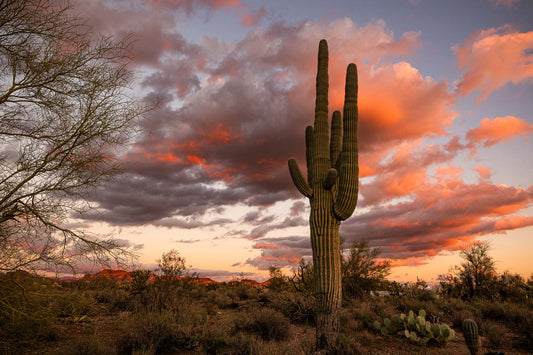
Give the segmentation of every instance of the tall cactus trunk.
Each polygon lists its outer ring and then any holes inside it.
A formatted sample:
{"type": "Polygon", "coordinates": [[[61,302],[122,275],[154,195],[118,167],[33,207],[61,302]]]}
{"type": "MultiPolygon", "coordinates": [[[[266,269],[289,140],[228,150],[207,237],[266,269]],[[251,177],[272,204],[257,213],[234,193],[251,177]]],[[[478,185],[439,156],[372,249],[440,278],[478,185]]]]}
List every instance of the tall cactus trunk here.
{"type": "Polygon", "coordinates": [[[313,256],[313,262],[316,282],[317,316],[316,341],[318,349],[328,348],[335,344],[338,331],[338,312],[341,306],[342,296],[341,271],[339,221],[331,214],[332,208],[327,209],[321,208],[318,206],[331,204],[332,196],[331,191],[322,191],[322,196],[315,196],[311,205],[316,204],[315,208],[311,207],[311,214],[310,221],[313,256]]]}
{"type": "Polygon", "coordinates": [[[316,86],[315,118],[314,125],[306,127],[306,155],[308,178],[304,178],[295,159],[290,159],[288,163],[291,176],[296,187],[302,194],[310,199],[311,211],[310,218],[311,240],[316,281],[317,317],[316,344],[318,349],[332,349],[335,345],[338,329],[338,316],[342,298],[340,241],[339,230],[341,222],[351,216],[356,206],[358,190],[358,155],[357,132],[358,117],[357,104],[357,67],[353,64],[349,65],[347,71],[344,109],[342,123],[340,112],[335,111],[332,118],[330,139],[328,124],[328,50],[326,40],[321,40],[319,47],[316,86]]]}

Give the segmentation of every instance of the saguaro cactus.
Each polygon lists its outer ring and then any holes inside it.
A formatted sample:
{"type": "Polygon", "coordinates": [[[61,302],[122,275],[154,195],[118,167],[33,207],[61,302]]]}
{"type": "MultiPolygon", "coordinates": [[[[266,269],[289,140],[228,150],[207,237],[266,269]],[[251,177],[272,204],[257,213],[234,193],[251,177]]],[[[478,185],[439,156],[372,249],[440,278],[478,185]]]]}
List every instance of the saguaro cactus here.
{"type": "Polygon", "coordinates": [[[341,222],[351,216],[356,206],[358,193],[358,153],[357,130],[358,120],[357,97],[357,69],[355,64],[349,64],[347,69],[343,118],[338,110],[333,113],[331,127],[331,139],[329,134],[328,119],[328,89],[329,85],[328,68],[328,49],[326,40],[321,40],[319,45],[314,126],[307,126],[305,133],[306,145],[307,181],[303,176],[295,159],[289,159],[288,164],[291,177],[298,190],[309,199],[311,208],[310,219],[311,241],[316,279],[317,317],[316,339],[318,348],[327,348],[335,344],[338,328],[338,311],[341,305],[342,290],[341,283],[341,262],[339,229],[341,222]]]}

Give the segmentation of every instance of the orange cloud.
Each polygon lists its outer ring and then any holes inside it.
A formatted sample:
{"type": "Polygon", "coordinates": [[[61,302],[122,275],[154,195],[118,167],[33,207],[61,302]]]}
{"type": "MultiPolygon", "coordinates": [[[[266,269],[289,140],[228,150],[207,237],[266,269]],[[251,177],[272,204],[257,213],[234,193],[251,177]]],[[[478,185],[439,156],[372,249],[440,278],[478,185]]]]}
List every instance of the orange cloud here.
{"type": "Polygon", "coordinates": [[[392,267],[409,266],[414,267],[423,265],[428,264],[427,258],[423,257],[407,257],[409,258],[399,259],[393,259],[389,260],[390,262],[390,266],[392,267]]]}
{"type": "Polygon", "coordinates": [[[512,215],[497,219],[494,223],[494,229],[499,231],[503,231],[515,229],[529,226],[533,225],[533,217],[528,217],[522,216],[512,215]]]}
{"type": "Polygon", "coordinates": [[[219,121],[213,128],[201,130],[199,134],[204,137],[207,143],[211,145],[223,144],[227,144],[241,136],[240,134],[233,134],[233,128],[229,126],[223,125],[225,124],[219,121]]]}
{"type": "Polygon", "coordinates": [[[185,158],[187,158],[187,162],[194,165],[199,165],[205,163],[206,160],[203,158],[198,157],[194,155],[189,155],[185,158]]]}
{"type": "Polygon", "coordinates": [[[441,166],[435,167],[436,173],[437,175],[442,176],[447,176],[456,177],[461,176],[463,171],[462,168],[458,167],[454,165],[449,165],[447,166],[441,166]]]}
{"type": "Polygon", "coordinates": [[[525,121],[513,116],[509,116],[505,117],[497,117],[493,119],[485,118],[482,120],[479,127],[468,131],[466,135],[467,140],[472,144],[478,144],[483,143],[483,147],[490,147],[500,142],[509,140],[517,136],[521,136],[525,137],[533,132],[533,124],[530,124],[525,121]]]}
{"type": "Polygon", "coordinates": [[[533,73],[533,55],[531,51],[533,47],[533,31],[522,33],[516,31],[511,26],[507,25],[501,27],[478,31],[460,45],[455,45],[453,49],[458,57],[458,68],[466,71],[456,88],[457,93],[461,95],[467,95],[477,89],[482,96],[475,101],[479,102],[485,100],[489,94],[508,83],[518,84],[532,81],[533,73]]]}
{"type": "Polygon", "coordinates": [[[479,175],[482,180],[490,180],[491,176],[491,170],[492,169],[479,166],[475,168],[476,171],[479,175]]]}
{"type": "Polygon", "coordinates": [[[254,249],[278,249],[279,247],[277,245],[264,243],[258,243],[253,246],[254,249]]]}
{"type": "MultiPolygon", "coordinates": [[[[360,127],[360,135],[366,137],[368,143],[378,144],[407,139],[412,139],[445,134],[445,128],[449,127],[457,114],[450,108],[454,101],[452,95],[448,93],[446,82],[435,82],[431,77],[423,77],[418,70],[405,61],[393,64],[389,64],[376,68],[360,68],[360,93],[359,97],[360,127]]],[[[344,96],[339,90],[333,97],[344,96]]]]}

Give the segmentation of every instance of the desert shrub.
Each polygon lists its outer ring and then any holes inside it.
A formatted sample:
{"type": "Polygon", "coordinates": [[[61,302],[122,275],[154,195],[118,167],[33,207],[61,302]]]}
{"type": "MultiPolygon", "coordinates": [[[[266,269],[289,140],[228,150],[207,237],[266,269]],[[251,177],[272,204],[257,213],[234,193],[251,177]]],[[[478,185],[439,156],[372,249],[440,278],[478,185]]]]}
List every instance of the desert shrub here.
{"type": "Polygon", "coordinates": [[[59,296],[51,298],[49,302],[49,307],[53,314],[68,321],[78,319],[84,316],[93,316],[107,311],[103,306],[98,304],[97,300],[88,292],[70,291],[59,296]]]}
{"type": "Polygon", "coordinates": [[[96,302],[105,306],[110,313],[124,311],[131,309],[133,300],[127,290],[123,288],[103,288],[105,289],[95,290],[91,292],[92,296],[96,301],[96,302]]]}
{"type": "Polygon", "coordinates": [[[352,334],[356,333],[365,329],[366,327],[365,321],[356,317],[352,310],[343,310],[339,318],[340,324],[341,333],[348,334],[352,334]]]}
{"type": "Polygon", "coordinates": [[[143,305],[145,309],[165,311],[174,311],[179,309],[190,302],[189,291],[181,287],[181,283],[176,280],[156,280],[143,294],[143,305]]]}
{"type": "Polygon", "coordinates": [[[207,298],[208,303],[210,303],[215,304],[218,308],[222,309],[229,308],[230,306],[233,302],[232,298],[222,289],[215,291],[210,291],[207,298]]]}
{"type": "Polygon", "coordinates": [[[376,317],[387,317],[398,312],[398,307],[396,303],[396,297],[373,297],[369,299],[368,303],[376,317]]]}
{"type": "Polygon", "coordinates": [[[131,294],[135,295],[144,293],[148,287],[148,281],[152,273],[148,270],[139,269],[134,271],[130,272],[131,279],[131,283],[129,285],[129,289],[131,294]]]}
{"type": "Polygon", "coordinates": [[[505,317],[505,308],[502,303],[496,302],[492,302],[488,300],[476,300],[473,304],[474,307],[480,310],[483,317],[494,320],[503,320],[505,317]]]}
{"type": "Polygon", "coordinates": [[[520,335],[524,336],[526,343],[525,345],[531,350],[533,347],[533,310],[530,309],[522,315],[522,318],[517,322],[516,327],[520,335]]]}
{"type": "Polygon", "coordinates": [[[233,286],[235,293],[235,294],[239,300],[254,300],[259,298],[260,294],[260,290],[256,287],[251,286],[246,284],[238,284],[240,285],[233,286]]]}
{"type": "Polygon", "coordinates": [[[371,305],[367,302],[363,302],[357,307],[352,309],[353,318],[359,321],[361,321],[366,329],[370,329],[373,322],[379,317],[374,311],[371,305]]]}
{"type": "Polygon", "coordinates": [[[467,319],[473,319],[475,318],[471,311],[464,309],[460,309],[455,311],[454,310],[450,316],[450,319],[454,327],[461,328],[464,320],[467,319]]]}
{"type": "Polygon", "coordinates": [[[290,334],[289,333],[290,324],[288,320],[284,315],[277,311],[269,308],[263,308],[259,309],[252,309],[238,315],[235,320],[235,328],[236,332],[240,331],[250,334],[255,334],[259,336],[264,340],[284,340],[288,338],[290,334]]]}
{"type": "Polygon", "coordinates": [[[201,333],[200,326],[206,323],[206,317],[194,312],[188,312],[184,310],[181,312],[167,310],[163,312],[156,311],[146,312],[139,312],[133,315],[122,327],[127,330],[117,341],[117,349],[120,354],[130,354],[136,351],[153,351],[156,353],[170,353],[178,351],[180,349],[192,349],[199,346],[198,338],[201,333]]]}
{"type": "Polygon", "coordinates": [[[358,338],[354,333],[339,333],[339,334],[336,340],[336,346],[335,353],[338,354],[354,355],[359,354],[363,354],[362,348],[358,338]]]}
{"type": "Polygon", "coordinates": [[[60,337],[60,329],[55,323],[55,315],[47,305],[56,298],[53,283],[48,280],[35,278],[24,272],[15,272],[8,274],[0,274],[0,353],[13,354],[22,353],[24,349],[32,348],[41,342],[55,340],[60,337]]]}
{"type": "Polygon", "coordinates": [[[313,325],[315,321],[316,309],[316,302],[313,295],[296,292],[283,291],[270,296],[270,307],[282,313],[289,318],[291,322],[298,324],[304,324],[313,325]]]}
{"type": "Polygon", "coordinates": [[[70,344],[67,350],[69,354],[84,355],[107,355],[115,353],[115,350],[112,345],[103,342],[101,337],[96,336],[92,335],[86,337],[74,339],[70,344]]]}
{"type": "Polygon", "coordinates": [[[232,338],[228,331],[217,329],[213,331],[209,329],[204,336],[200,340],[202,347],[203,352],[207,354],[216,354],[223,353],[229,350],[232,344],[233,339],[232,338]]]}
{"type": "Polygon", "coordinates": [[[485,337],[489,343],[491,347],[495,348],[499,348],[505,345],[508,341],[507,335],[508,329],[504,326],[494,321],[486,320],[481,323],[479,332],[481,336],[485,337]]]}

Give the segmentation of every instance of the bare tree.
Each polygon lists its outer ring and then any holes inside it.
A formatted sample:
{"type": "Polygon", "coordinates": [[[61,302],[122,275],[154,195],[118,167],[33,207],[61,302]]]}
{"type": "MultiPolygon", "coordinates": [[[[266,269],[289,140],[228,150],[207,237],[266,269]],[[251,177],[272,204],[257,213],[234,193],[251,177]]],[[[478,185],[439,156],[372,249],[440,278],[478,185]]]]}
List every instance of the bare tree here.
{"type": "Polygon", "coordinates": [[[66,223],[68,217],[78,216],[89,206],[88,197],[94,187],[116,174],[119,167],[117,154],[131,136],[137,119],[144,113],[144,108],[128,96],[132,75],[126,66],[129,61],[127,55],[128,41],[115,42],[110,38],[95,38],[81,19],[75,16],[68,4],[52,0],[0,0],[0,270],[6,271],[38,264],[71,265],[80,255],[100,262],[119,257],[127,250],[119,241],[111,239],[99,239],[66,223]]]}

